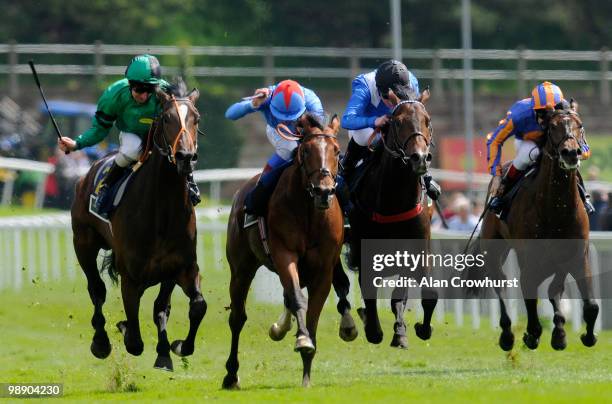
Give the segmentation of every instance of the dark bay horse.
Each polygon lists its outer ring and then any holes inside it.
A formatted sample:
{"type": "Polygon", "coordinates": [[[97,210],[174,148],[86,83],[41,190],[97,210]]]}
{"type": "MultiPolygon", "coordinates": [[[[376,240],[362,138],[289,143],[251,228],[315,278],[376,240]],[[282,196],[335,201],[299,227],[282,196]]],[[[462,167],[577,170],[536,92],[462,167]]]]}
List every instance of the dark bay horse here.
{"type": "MultiPolygon", "coordinates": [[[[490,239],[507,240],[495,253],[495,260],[485,268],[491,276],[500,279],[506,278],[500,269],[511,247],[516,250],[521,272],[520,285],[524,296],[528,317],[527,328],[523,338],[525,345],[531,349],[537,348],[542,331],[537,312],[537,288],[547,277],[553,277],[548,289],[548,296],[554,310],[551,344],[554,349],[563,350],[567,344],[564,328],[565,318],[560,309],[560,299],[567,275],[571,274],[576,281],[583,300],[583,317],[586,323],[586,333],[581,336],[583,344],[590,347],[597,343],[593,331],[599,308],[593,297],[592,279],[588,261],[589,221],[578,191],[577,180],[581,151],[580,142],[585,141],[582,123],[577,112],[577,104],[572,101],[569,105],[551,112],[540,164],[536,174],[525,179],[511,206],[505,223],[490,211],[485,214],[480,235],[482,249],[490,239]],[[563,240],[571,240],[566,249],[563,240]]],[[[499,341],[500,348],[507,351],[512,349],[514,341],[510,320],[504,302],[505,290],[495,289],[501,305],[500,326],[502,331],[499,341]]]]}
{"type": "Polygon", "coordinates": [[[105,328],[105,319],[101,310],[106,298],[106,289],[97,267],[96,258],[100,249],[112,249],[109,265],[109,273],[115,280],[120,276],[121,291],[127,320],[116,324],[124,336],[125,349],[132,355],[140,355],[144,347],[140,332],[138,313],[141,295],[148,287],[161,283],[160,291],[153,308],[153,318],[158,330],[157,359],[154,367],[173,370],[170,349],[179,356],[192,355],[197,329],[206,312],[206,303],[201,293],[199,271],[196,259],[196,228],[195,213],[189,198],[186,179],[197,158],[197,130],[199,114],[194,104],[200,95],[195,89],[187,95],[184,83],[180,81],[168,94],[160,90],[156,94],[162,106],[162,113],[153,126],[149,135],[150,155],[134,174],[135,178],[125,192],[121,203],[111,215],[110,226],[89,213],[89,197],[93,189],[94,177],[103,160],[96,162],[85,177],[77,182],[75,199],[71,211],[75,253],[88,281],[88,289],[94,308],[92,322],[95,332],[90,351],[98,358],[106,358],[112,349],[105,328]],[[189,318],[190,326],[186,339],[169,343],[165,327],[170,313],[170,298],[176,283],[181,287],[190,300],[189,318]]]}
{"type": "MultiPolygon", "coordinates": [[[[421,177],[425,173],[432,158],[430,151],[432,140],[431,120],[424,105],[429,97],[429,91],[425,90],[418,101],[400,101],[394,94],[390,93],[390,98],[396,104],[388,128],[382,135],[382,144],[376,150],[360,184],[352,196],[355,207],[349,215],[351,230],[351,262],[360,268],[361,239],[430,239],[430,228],[432,209],[422,206],[424,192],[421,177]]],[[[376,305],[376,299],[364,299],[365,307],[358,310],[365,325],[366,338],[371,343],[379,344],[383,338],[376,305]]],[[[431,335],[431,317],[437,301],[437,292],[428,288],[422,288],[422,306],[424,310],[424,322],[415,324],[416,335],[423,339],[429,339],[431,335]]],[[[394,333],[390,346],[407,348],[406,326],[403,317],[407,298],[398,299],[394,297],[391,301],[391,307],[395,316],[394,333]]]]}
{"type": "Polygon", "coordinates": [[[296,123],[303,136],[293,164],[285,170],[269,202],[267,219],[269,254],[265,251],[257,226],[244,229],[244,199],[256,183],[258,176],[251,179],[235,195],[228,225],[226,251],[231,273],[230,293],[231,307],[229,322],[232,334],[231,349],[226,365],[227,373],[223,381],[223,389],[238,388],[238,352],[239,336],[246,319],[245,303],[250,285],[259,266],[264,265],[277,273],[283,286],[285,307],[297,320],[295,351],[300,352],[303,363],[303,386],[309,386],[311,366],[316,350],[316,331],[321,310],[329,294],[334,268],[338,261],[343,238],[343,219],[341,209],[335,196],[336,178],[340,148],[336,140],[339,124],[337,117],[332,118],[330,126],[324,128],[311,116],[305,115],[296,123]],[[308,299],[301,293],[304,286],[308,291],[308,299]]]}

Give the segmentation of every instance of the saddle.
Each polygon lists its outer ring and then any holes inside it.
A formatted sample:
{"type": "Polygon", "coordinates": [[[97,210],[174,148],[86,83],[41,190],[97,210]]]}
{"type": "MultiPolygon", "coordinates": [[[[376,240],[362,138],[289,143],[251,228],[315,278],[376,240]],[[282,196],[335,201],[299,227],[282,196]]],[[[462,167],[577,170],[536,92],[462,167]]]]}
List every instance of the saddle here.
{"type": "Polygon", "coordinates": [[[115,157],[113,156],[105,160],[99,167],[94,178],[94,190],[90,196],[89,207],[89,212],[103,221],[108,222],[111,214],[119,205],[127,187],[133,179],[138,167],[135,166],[140,163],[136,163],[128,168],[121,178],[109,190],[109,197],[105,206],[102,206],[99,211],[95,209],[99,191],[102,181],[105,177],[113,163],[115,157]]]}

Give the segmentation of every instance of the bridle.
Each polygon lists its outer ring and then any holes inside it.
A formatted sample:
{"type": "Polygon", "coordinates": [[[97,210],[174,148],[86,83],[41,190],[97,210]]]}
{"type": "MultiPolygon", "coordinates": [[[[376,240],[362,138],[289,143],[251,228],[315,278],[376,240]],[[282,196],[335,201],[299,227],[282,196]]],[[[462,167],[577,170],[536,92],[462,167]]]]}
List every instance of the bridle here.
{"type": "Polygon", "coordinates": [[[577,144],[581,147],[584,141],[585,131],[577,113],[569,110],[559,110],[552,113],[548,120],[549,121],[546,130],[547,144],[550,144],[553,148],[552,154],[546,147],[543,148],[543,152],[545,156],[552,160],[558,160],[562,157],[559,148],[561,144],[570,139],[576,140],[577,144]],[[552,125],[550,125],[550,120],[557,116],[566,116],[576,122],[580,131],[580,140],[575,136],[572,130],[570,120],[564,120],[565,134],[558,143],[554,143],[552,140],[552,125]]]}
{"type": "MultiPolygon", "coordinates": [[[[182,136],[186,134],[190,146],[195,156],[197,149],[197,142],[193,139],[196,139],[195,133],[191,133],[184,127],[184,120],[179,119],[181,125],[178,132],[176,134],[172,145],[167,141],[166,136],[163,135],[164,131],[164,119],[159,117],[156,124],[156,129],[153,134],[153,143],[161,155],[167,158],[170,163],[176,165],[176,155],[178,144],[182,136]],[[155,135],[159,132],[161,132],[162,145],[159,145],[155,135]],[[159,122],[161,119],[161,125],[159,122]]],[[[186,97],[176,98],[173,94],[170,99],[176,111],[177,115],[180,119],[179,102],[191,104],[191,107],[195,108],[190,98],[186,97]]],[[[196,125],[196,132],[201,133],[197,127],[196,125]]]]}
{"type": "Polygon", "coordinates": [[[401,145],[398,141],[399,120],[395,119],[395,114],[400,106],[406,104],[417,104],[422,106],[425,108],[421,102],[416,100],[403,100],[398,103],[391,112],[391,118],[387,135],[390,139],[393,134],[392,140],[386,139],[384,133],[381,137],[381,141],[385,150],[389,153],[392,158],[401,160],[404,165],[408,165],[410,161],[410,156],[406,156],[405,149],[410,140],[417,137],[423,137],[427,147],[427,153],[430,147],[435,147],[433,140],[433,128],[430,120],[428,127],[430,134],[429,138],[419,131],[414,132],[407,137],[401,145]]]}
{"type": "Polygon", "coordinates": [[[301,171],[304,175],[306,179],[306,190],[311,197],[315,198],[315,186],[312,179],[315,174],[319,174],[323,176],[323,178],[330,177],[334,181],[334,185],[329,194],[334,194],[337,187],[337,174],[333,174],[329,168],[323,167],[309,171],[307,171],[304,162],[304,158],[301,153],[303,142],[320,137],[336,140],[336,135],[321,133],[316,134],[310,134],[303,136],[297,152],[299,157],[298,160],[298,165],[301,171]]]}

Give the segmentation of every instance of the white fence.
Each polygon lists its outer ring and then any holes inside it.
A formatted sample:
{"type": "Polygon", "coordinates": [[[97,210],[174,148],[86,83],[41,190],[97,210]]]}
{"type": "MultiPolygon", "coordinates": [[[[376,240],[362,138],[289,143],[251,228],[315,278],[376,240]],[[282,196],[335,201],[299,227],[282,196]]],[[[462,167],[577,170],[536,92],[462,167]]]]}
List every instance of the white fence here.
{"type": "MultiPolygon", "coordinates": [[[[0,218],[0,290],[5,289],[21,290],[25,283],[46,282],[50,280],[71,280],[80,275],[72,245],[72,235],[69,213],[41,216],[0,218]]],[[[210,220],[198,222],[199,238],[197,244],[198,262],[203,269],[219,271],[225,267],[224,241],[226,229],[226,221],[218,219],[225,218],[228,212],[228,207],[198,209],[198,217],[210,220]],[[212,236],[212,248],[205,249],[204,236],[212,236]]],[[[464,325],[465,315],[469,316],[473,328],[479,328],[484,317],[489,316],[492,326],[497,327],[499,312],[499,306],[496,300],[456,300],[440,300],[435,312],[435,320],[442,323],[447,313],[453,313],[455,324],[464,325]]],[[[266,270],[259,270],[253,284],[254,298],[259,301],[282,304],[282,289],[276,275],[266,270]]],[[[570,299],[564,299],[562,303],[563,309],[576,331],[582,327],[582,303],[575,292],[570,290],[570,299]]],[[[360,293],[357,286],[357,275],[349,273],[351,280],[351,291],[348,298],[355,308],[360,306],[360,293]]],[[[591,267],[594,275],[599,274],[603,267],[597,249],[591,247],[591,267]]],[[[518,300],[509,300],[509,314],[515,323],[524,303],[518,300]]],[[[602,324],[609,324],[608,314],[603,306],[595,328],[601,329],[602,324]]],[[[592,240],[612,240],[612,233],[600,232],[591,232],[592,240]]],[[[419,317],[423,315],[419,300],[411,299],[409,303],[413,311],[419,317]]],[[[465,233],[449,232],[440,232],[437,236],[460,238],[467,237],[465,233]]],[[[552,312],[547,301],[540,305],[541,315],[552,317],[552,312]]],[[[516,261],[512,256],[506,265],[516,272],[516,261]]],[[[389,302],[381,299],[380,306],[387,308],[389,302]]]]}

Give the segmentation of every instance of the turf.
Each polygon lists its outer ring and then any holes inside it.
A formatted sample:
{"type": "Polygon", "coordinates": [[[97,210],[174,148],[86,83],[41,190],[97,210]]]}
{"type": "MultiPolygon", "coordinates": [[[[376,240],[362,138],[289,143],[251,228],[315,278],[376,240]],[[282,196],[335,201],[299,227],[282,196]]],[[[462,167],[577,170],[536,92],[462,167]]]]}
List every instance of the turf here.
{"type": "MultiPolygon", "coordinates": [[[[385,339],[379,347],[366,343],[360,323],[360,336],[351,343],[342,342],[337,335],[338,317],[332,304],[327,304],[319,326],[318,351],[313,364],[312,388],[301,389],[301,359],[292,349],[294,340],[290,335],[282,342],[272,342],[267,335],[267,329],[281,311],[279,307],[249,301],[247,323],[243,331],[240,349],[242,391],[224,391],[220,389],[230,338],[225,307],[229,302],[227,290],[229,276],[226,266],[215,271],[210,264],[202,270],[203,290],[209,309],[198,334],[195,354],[186,360],[174,357],[174,374],[154,369],[156,333],[151,317],[157,287],[146,292],[141,305],[141,322],[145,351],[139,358],[127,354],[114,324],[124,317],[118,288],[111,286],[104,310],[113,347],[112,355],[106,360],[95,359],[88,350],[93,333],[90,324],[92,309],[81,274],[73,281],[28,283],[20,292],[0,291],[0,319],[1,329],[0,358],[0,382],[64,382],[64,400],[75,401],[130,400],[148,402],[160,399],[181,402],[192,399],[220,402],[404,402],[412,399],[427,402],[601,402],[612,399],[612,332],[601,332],[597,346],[589,349],[582,346],[577,335],[568,327],[568,348],[563,352],[554,352],[549,344],[550,330],[545,330],[539,350],[531,352],[518,344],[509,356],[496,346],[497,334],[487,323],[478,330],[455,326],[451,320],[435,324],[433,338],[427,342],[421,341],[411,331],[409,349],[401,351],[389,347],[392,319],[387,309],[381,310],[385,339]]],[[[187,299],[178,288],[174,293],[169,329],[170,339],[183,338],[187,330],[187,299]]],[[[518,342],[523,331],[524,320],[520,320],[515,331],[518,342]]],[[[408,322],[414,323],[414,313],[407,313],[408,322]]]]}

